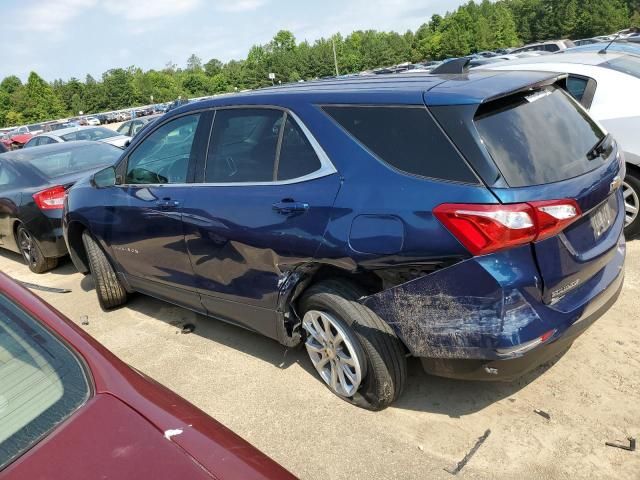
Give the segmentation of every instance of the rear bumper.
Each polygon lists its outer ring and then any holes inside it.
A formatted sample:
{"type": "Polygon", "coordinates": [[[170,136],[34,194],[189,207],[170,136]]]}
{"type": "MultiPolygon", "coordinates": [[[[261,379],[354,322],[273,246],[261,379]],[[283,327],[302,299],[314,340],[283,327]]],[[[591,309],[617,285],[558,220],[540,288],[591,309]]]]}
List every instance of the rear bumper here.
{"type": "Polygon", "coordinates": [[[58,217],[58,212],[48,215],[39,215],[31,221],[27,223],[26,227],[35,237],[44,256],[48,258],[56,258],[64,256],[68,253],[66,245],[63,237],[62,224],[62,219],[58,217]]]}
{"type": "Polygon", "coordinates": [[[430,374],[452,378],[468,380],[511,381],[550,361],[566,352],[575,340],[583,333],[615,303],[621,293],[624,281],[624,274],[622,271],[614,282],[603,292],[591,302],[580,317],[562,334],[518,357],[512,359],[487,361],[479,360],[453,359],[420,358],[425,371],[430,374]]]}
{"type": "Polygon", "coordinates": [[[617,245],[605,254],[611,258],[601,271],[551,305],[545,304],[542,297],[540,277],[529,246],[517,248],[482,257],[474,257],[428,275],[360,300],[389,324],[413,356],[420,357],[429,372],[451,377],[462,378],[508,379],[518,376],[548,360],[568,347],[577,336],[609,309],[618,297],[624,279],[625,241],[621,234],[617,245]]]}

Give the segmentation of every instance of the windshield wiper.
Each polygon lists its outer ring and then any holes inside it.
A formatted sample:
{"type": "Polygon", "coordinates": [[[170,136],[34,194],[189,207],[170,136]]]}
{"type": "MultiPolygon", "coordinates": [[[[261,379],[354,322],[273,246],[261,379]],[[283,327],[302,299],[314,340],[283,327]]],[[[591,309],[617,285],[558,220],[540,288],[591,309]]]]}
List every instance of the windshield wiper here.
{"type": "Polygon", "coordinates": [[[610,145],[611,134],[608,134],[599,141],[587,153],[587,160],[593,160],[603,155],[606,151],[610,145]]]}

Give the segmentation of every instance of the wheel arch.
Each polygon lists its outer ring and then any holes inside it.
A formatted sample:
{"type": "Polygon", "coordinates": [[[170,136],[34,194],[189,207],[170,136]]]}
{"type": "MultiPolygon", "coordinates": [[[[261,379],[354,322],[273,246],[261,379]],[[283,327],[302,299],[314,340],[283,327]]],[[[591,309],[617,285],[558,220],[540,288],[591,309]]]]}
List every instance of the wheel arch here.
{"type": "Polygon", "coordinates": [[[89,264],[87,254],[82,239],[83,232],[89,228],[79,221],[72,221],[67,226],[67,233],[66,237],[67,245],[70,257],[74,265],[79,272],[85,274],[89,274],[89,264]]]}

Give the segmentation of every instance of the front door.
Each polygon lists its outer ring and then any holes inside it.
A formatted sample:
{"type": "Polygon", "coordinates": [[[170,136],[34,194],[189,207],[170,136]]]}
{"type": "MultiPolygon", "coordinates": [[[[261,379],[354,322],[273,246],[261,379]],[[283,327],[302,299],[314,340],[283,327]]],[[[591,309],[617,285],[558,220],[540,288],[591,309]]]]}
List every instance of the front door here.
{"type": "Polygon", "coordinates": [[[304,132],[291,115],[276,109],[219,109],[215,115],[206,164],[201,179],[203,183],[194,185],[184,206],[183,214],[187,243],[203,304],[211,315],[234,321],[273,338],[277,337],[275,320],[279,288],[291,271],[312,259],[322,239],[340,183],[337,173],[317,144],[304,132]]]}
{"type": "Polygon", "coordinates": [[[136,290],[174,302],[196,310],[203,311],[193,279],[193,272],[186,248],[182,220],[183,204],[191,187],[189,175],[191,170],[206,147],[201,145],[200,138],[204,135],[205,146],[210,123],[210,115],[196,113],[173,119],[157,128],[143,139],[128,156],[126,170],[122,185],[115,187],[118,191],[113,197],[113,217],[104,227],[104,237],[126,275],[129,282],[136,290]]]}

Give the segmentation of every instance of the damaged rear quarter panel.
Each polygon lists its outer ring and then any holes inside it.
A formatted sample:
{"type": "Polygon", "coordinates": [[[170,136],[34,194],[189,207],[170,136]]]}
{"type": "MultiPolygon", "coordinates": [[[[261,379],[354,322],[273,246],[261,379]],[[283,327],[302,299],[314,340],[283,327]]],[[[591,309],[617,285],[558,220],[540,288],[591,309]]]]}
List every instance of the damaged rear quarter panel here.
{"type": "Polygon", "coordinates": [[[551,328],[534,310],[530,303],[540,301],[539,277],[529,245],[481,257],[474,257],[428,275],[362,299],[363,304],[381,316],[396,331],[414,356],[437,358],[496,358],[495,349],[520,344],[551,328]]]}

